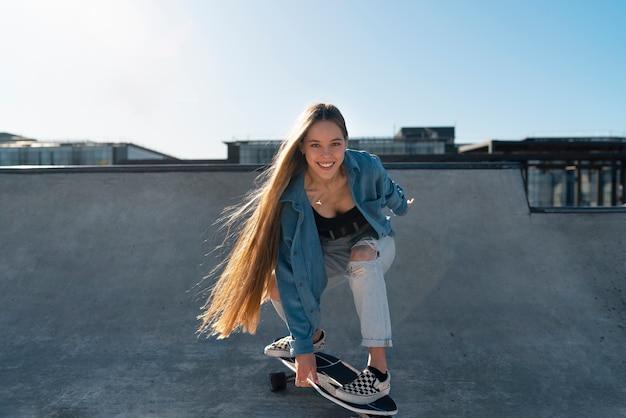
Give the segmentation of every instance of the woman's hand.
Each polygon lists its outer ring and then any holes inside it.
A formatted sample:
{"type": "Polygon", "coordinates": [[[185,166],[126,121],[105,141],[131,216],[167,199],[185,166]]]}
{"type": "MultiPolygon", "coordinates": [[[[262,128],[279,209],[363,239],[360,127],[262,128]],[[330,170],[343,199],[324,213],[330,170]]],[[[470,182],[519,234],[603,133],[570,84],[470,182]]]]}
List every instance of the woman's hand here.
{"type": "Polygon", "coordinates": [[[413,206],[415,199],[413,198],[409,199],[408,198],[407,203],[409,208],[413,206]]]}
{"type": "Polygon", "coordinates": [[[312,382],[318,383],[317,375],[316,370],[316,359],[314,353],[312,353],[295,356],[295,362],[296,372],[295,385],[299,387],[306,387],[311,386],[307,379],[310,378],[312,382]]]}

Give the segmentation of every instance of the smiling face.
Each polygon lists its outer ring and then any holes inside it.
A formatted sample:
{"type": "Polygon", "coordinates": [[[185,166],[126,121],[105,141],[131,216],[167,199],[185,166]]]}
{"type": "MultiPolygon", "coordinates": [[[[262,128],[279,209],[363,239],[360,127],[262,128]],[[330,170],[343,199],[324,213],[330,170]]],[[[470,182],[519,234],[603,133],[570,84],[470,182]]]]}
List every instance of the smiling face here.
{"type": "Polygon", "coordinates": [[[344,159],[344,154],[347,147],[347,140],[344,136],[342,131],[336,123],[328,120],[322,120],[312,124],[307,131],[300,148],[305,157],[310,174],[323,180],[331,179],[336,176],[340,169],[344,159]]]}

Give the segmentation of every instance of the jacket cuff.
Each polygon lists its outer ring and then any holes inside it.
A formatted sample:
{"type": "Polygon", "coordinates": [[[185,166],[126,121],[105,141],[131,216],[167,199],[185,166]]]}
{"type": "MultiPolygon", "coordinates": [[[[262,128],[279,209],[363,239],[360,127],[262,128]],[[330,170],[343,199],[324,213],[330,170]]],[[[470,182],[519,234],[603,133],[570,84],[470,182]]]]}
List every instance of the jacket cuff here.
{"type": "Polygon", "coordinates": [[[298,340],[292,339],[290,343],[291,347],[291,355],[295,357],[295,356],[305,354],[309,354],[314,352],[314,346],[311,339],[298,340]]]}
{"type": "Polygon", "coordinates": [[[407,213],[408,209],[408,204],[406,200],[407,199],[403,197],[403,201],[398,212],[394,212],[396,215],[401,216],[407,213]]]}

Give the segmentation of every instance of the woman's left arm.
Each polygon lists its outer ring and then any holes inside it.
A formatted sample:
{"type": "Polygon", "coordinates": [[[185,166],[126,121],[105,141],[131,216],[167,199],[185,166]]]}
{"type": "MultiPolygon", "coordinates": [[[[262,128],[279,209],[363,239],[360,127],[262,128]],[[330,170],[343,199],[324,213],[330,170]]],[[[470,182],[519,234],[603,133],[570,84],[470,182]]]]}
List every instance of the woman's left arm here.
{"type": "Polygon", "coordinates": [[[395,215],[404,215],[407,211],[414,203],[414,198],[407,199],[402,188],[390,178],[389,178],[385,169],[381,166],[381,173],[386,205],[395,215]]]}

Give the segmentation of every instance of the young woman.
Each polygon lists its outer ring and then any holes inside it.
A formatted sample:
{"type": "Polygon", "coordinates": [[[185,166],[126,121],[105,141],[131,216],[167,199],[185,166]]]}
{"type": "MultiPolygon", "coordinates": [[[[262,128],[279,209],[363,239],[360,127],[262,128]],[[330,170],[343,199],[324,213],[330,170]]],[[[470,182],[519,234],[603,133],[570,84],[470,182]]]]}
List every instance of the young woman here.
{"type": "Polygon", "coordinates": [[[369,348],[368,366],[353,382],[339,389],[336,396],[347,401],[362,404],[371,402],[389,393],[390,383],[385,350],[392,345],[388,302],[383,274],[390,266],[395,254],[394,233],[388,218],[382,211],[385,207],[400,216],[413,204],[413,199],[407,200],[401,188],[389,178],[379,159],[374,155],[348,149],[348,134],[344,118],[338,109],[331,104],[319,103],[306,109],[279,150],[257,189],[252,191],[242,205],[230,209],[225,216],[225,225],[236,239],[233,249],[223,264],[222,272],[205,305],[199,332],[206,332],[224,339],[237,329],[254,333],[258,323],[261,303],[269,298],[289,329],[289,335],[266,346],[265,354],[276,357],[295,357],[297,386],[308,386],[317,380],[314,352],[321,350],[325,342],[325,333],[320,328],[320,298],[324,291],[345,281],[349,282],[361,326],[362,345],[369,348]]]}

